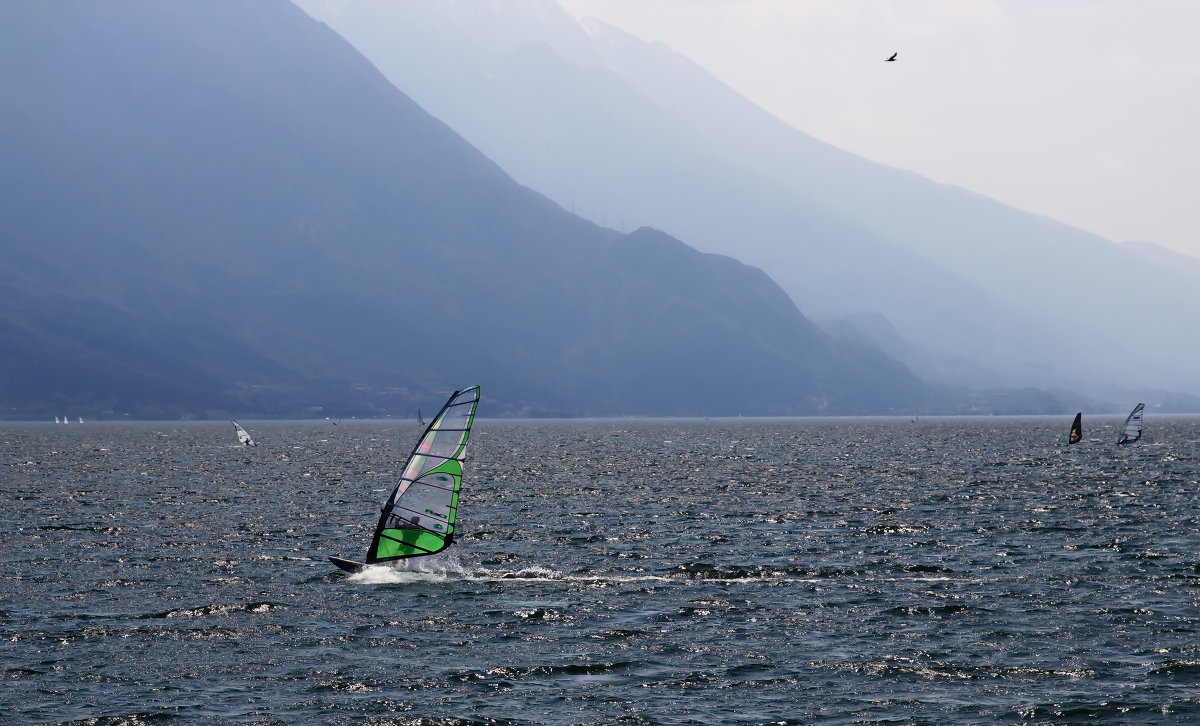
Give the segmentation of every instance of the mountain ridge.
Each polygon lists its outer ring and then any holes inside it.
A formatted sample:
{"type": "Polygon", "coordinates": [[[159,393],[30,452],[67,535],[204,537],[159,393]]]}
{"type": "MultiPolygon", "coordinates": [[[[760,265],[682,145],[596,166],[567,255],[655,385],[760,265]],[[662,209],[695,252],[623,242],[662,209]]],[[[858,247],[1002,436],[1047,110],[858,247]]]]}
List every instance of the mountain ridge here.
{"type": "Polygon", "coordinates": [[[1200,374],[1185,363],[1200,354],[1200,345],[1178,333],[1200,310],[1193,288],[1200,280],[1186,280],[1095,235],[1001,204],[976,193],[871,162],[807,136],[760,109],[666,46],[649,43],[591,21],[591,37],[552,1],[510,3],[504,24],[493,24],[486,12],[467,18],[452,4],[432,2],[386,3],[297,0],[310,14],[326,20],[360,47],[393,82],[460,131],[519,179],[591,219],[661,228],[704,251],[730,255],[766,270],[808,315],[821,319],[881,312],[902,336],[934,356],[959,379],[985,386],[998,379],[1006,385],[1080,389],[1097,397],[1124,395],[1125,388],[1196,390],[1200,374]],[[1134,362],[1124,353],[1130,329],[1138,329],[1163,349],[1163,355],[1134,362]],[[1132,280],[1155,281],[1139,291],[1153,317],[1117,303],[1132,280]],[[482,48],[463,43],[451,30],[469,26],[476,35],[486,26],[495,30],[482,48]],[[449,29],[436,35],[421,32],[430,26],[449,29]],[[336,18],[322,11],[336,6],[336,18]]]}
{"type": "Polygon", "coordinates": [[[0,265],[0,365],[0,418],[37,418],[67,411],[89,417],[195,418],[407,415],[453,388],[476,383],[484,387],[487,415],[780,415],[905,411],[934,393],[906,368],[880,352],[839,342],[815,327],[765,273],[729,257],[698,252],[670,235],[643,227],[627,235],[596,226],[525,186],[396,88],[339,36],[287,2],[19,2],[0,7],[0,71],[10,90],[0,104],[10,123],[0,149],[0,172],[14,193],[0,201],[10,228],[0,265]]]}

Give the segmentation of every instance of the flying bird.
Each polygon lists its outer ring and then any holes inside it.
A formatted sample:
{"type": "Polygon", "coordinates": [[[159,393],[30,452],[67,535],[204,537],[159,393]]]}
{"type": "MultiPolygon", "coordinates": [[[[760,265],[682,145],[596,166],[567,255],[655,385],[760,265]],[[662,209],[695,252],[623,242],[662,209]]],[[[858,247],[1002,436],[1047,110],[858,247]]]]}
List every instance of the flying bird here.
{"type": "Polygon", "coordinates": [[[889,62],[898,60],[897,59],[898,53],[893,53],[889,58],[885,59],[885,62],[889,62]]]}

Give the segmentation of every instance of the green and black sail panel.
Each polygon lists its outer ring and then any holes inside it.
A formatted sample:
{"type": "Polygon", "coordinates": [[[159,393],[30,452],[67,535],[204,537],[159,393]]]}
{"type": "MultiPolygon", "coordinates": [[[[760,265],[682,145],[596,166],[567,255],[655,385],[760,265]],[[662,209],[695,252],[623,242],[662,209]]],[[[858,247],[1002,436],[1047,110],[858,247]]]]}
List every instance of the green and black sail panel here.
{"type": "Polygon", "coordinates": [[[479,386],[454,392],[428,426],[409,458],[400,479],[384,507],[367,555],[367,563],[371,564],[437,553],[452,544],[463,472],[462,464],[480,395],[479,386]]]}

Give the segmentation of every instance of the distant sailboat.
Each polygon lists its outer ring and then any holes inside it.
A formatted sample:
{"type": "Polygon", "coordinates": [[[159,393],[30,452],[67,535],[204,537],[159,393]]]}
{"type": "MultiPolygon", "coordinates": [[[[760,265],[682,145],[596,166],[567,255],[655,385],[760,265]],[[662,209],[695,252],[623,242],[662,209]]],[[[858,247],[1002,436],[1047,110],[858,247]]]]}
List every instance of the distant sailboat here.
{"type": "Polygon", "coordinates": [[[418,409],[418,425],[421,426],[425,426],[426,424],[422,416],[420,409],[418,409]]]}
{"type": "Polygon", "coordinates": [[[1069,444],[1074,444],[1079,442],[1082,437],[1081,412],[1076,414],[1076,415],[1072,424],[1069,435],[1069,444]]]}
{"type": "Polygon", "coordinates": [[[384,506],[364,563],[330,556],[331,562],[347,572],[358,572],[368,565],[434,554],[453,544],[463,472],[462,465],[480,395],[479,386],[454,392],[426,429],[407,461],[399,480],[384,506]]]}
{"type": "Polygon", "coordinates": [[[239,443],[245,446],[257,446],[257,442],[252,437],[235,419],[232,423],[235,429],[239,443]]]}
{"type": "Polygon", "coordinates": [[[82,424],[84,421],[82,417],[78,417],[78,423],[82,424]]]}
{"type": "Polygon", "coordinates": [[[1120,436],[1117,442],[1119,444],[1131,443],[1136,441],[1141,438],[1143,427],[1143,417],[1144,403],[1139,402],[1128,416],[1122,428],[1120,436]]]}
{"type": "Polygon", "coordinates": [[[69,418],[64,415],[62,419],[62,423],[65,424],[69,424],[69,418]]]}
{"type": "Polygon", "coordinates": [[[61,422],[60,418],[57,416],[55,416],[55,422],[56,424],[60,424],[61,422]]]}

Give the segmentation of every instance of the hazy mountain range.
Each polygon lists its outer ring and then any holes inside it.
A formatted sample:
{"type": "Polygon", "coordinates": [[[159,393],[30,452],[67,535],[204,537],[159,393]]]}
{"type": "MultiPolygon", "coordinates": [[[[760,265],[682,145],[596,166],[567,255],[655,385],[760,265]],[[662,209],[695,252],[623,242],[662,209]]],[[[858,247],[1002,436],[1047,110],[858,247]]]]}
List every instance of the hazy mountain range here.
{"type": "Polygon", "coordinates": [[[644,42],[594,20],[581,24],[550,0],[482,0],[465,4],[440,0],[296,0],[352,42],[398,86],[522,182],[585,217],[621,229],[650,224],[703,250],[732,256],[769,272],[804,312],[840,335],[872,342],[930,380],[977,386],[1031,386],[1073,389],[1114,401],[1200,391],[1200,338],[1190,334],[1200,313],[1198,261],[1149,246],[1121,245],[977,195],[845,153],[782,123],[665,46],[644,42]]]}
{"type": "MultiPolygon", "coordinates": [[[[418,406],[435,407],[452,387],[482,384],[486,415],[712,415],[954,411],[981,399],[930,386],[878,349],[830,336],[813,325],[766,273],[729,257],[702,253],[653,228],[624,233],[597,226],[524,186],[399,90],[346,41],[286,0],[16,1],[0,4],[0,76],[3,80],[0,213],[5,221],[0,270],[0,417],[68,415],[156,417],[225,416],[411,415],[418,406]]],[[[1014,408],[1059,410],[1062,404],[1039,393],[1014,408]]],[[[750,245],[758,228],[729,223],[728,234],[750,245]]]]}

